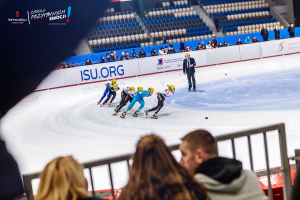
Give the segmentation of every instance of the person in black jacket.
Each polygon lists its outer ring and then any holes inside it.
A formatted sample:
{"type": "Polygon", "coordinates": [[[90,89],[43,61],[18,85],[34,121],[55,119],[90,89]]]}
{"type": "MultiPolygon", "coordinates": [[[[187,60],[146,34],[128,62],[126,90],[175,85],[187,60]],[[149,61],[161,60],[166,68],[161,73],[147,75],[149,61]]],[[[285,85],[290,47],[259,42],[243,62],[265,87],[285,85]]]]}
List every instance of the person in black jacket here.
{"type": "Polygon", "coordinates": [[[165,37],[163,35],[162,40],[162,44],[167,44],[167,41],[165,37]]]}
{"type": "Polygon", "coordinates": [[[264,25],[262,31],[261,29],[261,34],[263,38],[263,41],[268,41],[268,30],[266,29],[266,25],[264,25]]]}
{"type": "Polygon", "coordinates": [[[288,31],[290,35],[290,38],[293,38],[294,36],[294,25],[292,22],[288,28],[288,31]]]}
{"type": "Polygon", "coordinates": [[[100,63],[105,63],[105,57],[104,54],[101,58],[100,63]]]}
{"type": "Polygon", "coordinates": [[[92,65],[92,63],[87,57],[85,65],[92,65]]]}
{"type": "Polygon", "coordinates": [[[144,49],[140,49],[139,56],[139,58],[143,58],[146,57],[146,53],[142,50],[144,49]]]}
{"type": "Polygon", "coordinates": [[[196,49],[197,50],[201,50],[201,44],[199,42],[198,45],[196,49]]]}
{"type": "Polygon", "coordinates": [[[275,39],[278,40],[280,39],[280,30],[276,24],[276,26],[274,30],[275,35],[275,39]]]}
{"type": "Polygon", "coordinates": [[[182,41],[181,39],[180,41],[180,50],[181,52],[185,52],[185,46],[183,42],[182,41]]]}
{"type": "Polygon", "coordinates": [[[206,45],[205,45],[204,41],[202,41],[201,46],[200,50],[201,49],[202,50],[206,49],[206,45]]]}
{"type": "Polygon", "coordinates": [[[170,49],[168,50],[168,54],[171,54],[176,53],[176,52],[173,47],[174,46],[170,46],[170,49]]]}
{"type": "Polygon", "coordinates": [[[194,58],[191,58],[189,52],[188,54],[187,52],[185,57],[186,57],[183,61],[183,71],[184,75],[187,75],[188,82],[189,86],[188,91],[190,91],[193,85],[193,91],[196,91],[196,84],[195,77],[194,75],[195,71],[194,67],[196,66],[196,62],[195,62],[194,58]]]}
{"type": "Polygon", "coordinates": [[[156,49],[154,47],[153,50],[151,52],[151,56],[158,56],[157,52],[156,54],[156,49]]]}

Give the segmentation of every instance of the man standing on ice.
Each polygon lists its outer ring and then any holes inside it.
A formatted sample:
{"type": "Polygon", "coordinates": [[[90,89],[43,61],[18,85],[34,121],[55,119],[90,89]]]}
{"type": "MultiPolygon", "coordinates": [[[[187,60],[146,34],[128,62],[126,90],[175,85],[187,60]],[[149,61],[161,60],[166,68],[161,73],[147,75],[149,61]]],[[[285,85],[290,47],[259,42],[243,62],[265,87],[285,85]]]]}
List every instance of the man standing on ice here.
{"type": "Polygon", "coordinates": [[[194,58],[191,58],[189,53],[186,53],[186,57],[183,61],[183,71],[184,75],[187,75],[188,82],[189,86],[188,91],[191,91],[192,85],[193,87],[193,91],[196,91],[196,83],[194,73],[195,75],[195,70],[194,68],[196,65],[194,58]]]}

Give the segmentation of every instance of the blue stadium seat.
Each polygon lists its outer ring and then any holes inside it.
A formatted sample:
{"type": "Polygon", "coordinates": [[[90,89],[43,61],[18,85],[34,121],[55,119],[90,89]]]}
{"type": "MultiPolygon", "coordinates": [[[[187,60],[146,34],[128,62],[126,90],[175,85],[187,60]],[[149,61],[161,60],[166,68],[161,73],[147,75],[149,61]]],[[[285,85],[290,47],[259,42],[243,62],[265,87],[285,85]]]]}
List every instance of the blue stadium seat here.
{"type": "Polygon", "coordinates": [[[110,30],[111,29],[111,25],[107,25],[107,29],[110,30]]]}

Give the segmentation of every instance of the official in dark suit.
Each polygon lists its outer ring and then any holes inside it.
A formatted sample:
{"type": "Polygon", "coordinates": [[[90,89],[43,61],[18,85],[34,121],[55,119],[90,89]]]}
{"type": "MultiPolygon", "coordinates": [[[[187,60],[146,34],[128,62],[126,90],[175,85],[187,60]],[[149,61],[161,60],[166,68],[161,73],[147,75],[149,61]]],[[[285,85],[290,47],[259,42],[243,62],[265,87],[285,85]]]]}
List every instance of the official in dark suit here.
{"type": "Polygon", "coordinates": [[[261,28],[261,36],[262,34],[263,41],[268,41],[268,30],[267,30],[265,25],[264,25],[262,30],[261,28]]]}
{"type": "Polygon", "coordinates": [[[196,83],[194,73],[195,75],[195,70],[194,68],[196,65],[194,58],[191,58],[189,52],[188,54],[187,52],[185,57],[186,57],[183,61],[183,73],[188,75],[187,76],[189,86],[188,90],[190,91],[193,85],[193,91],[197,90],[196,89],[196,83]]]}
{"type": "Polygon", "coordinates": [[[275,35],[275,39],[278,40],[280,39],[280,30],[276,24],[276,26],[274,30],[275,35]]]}

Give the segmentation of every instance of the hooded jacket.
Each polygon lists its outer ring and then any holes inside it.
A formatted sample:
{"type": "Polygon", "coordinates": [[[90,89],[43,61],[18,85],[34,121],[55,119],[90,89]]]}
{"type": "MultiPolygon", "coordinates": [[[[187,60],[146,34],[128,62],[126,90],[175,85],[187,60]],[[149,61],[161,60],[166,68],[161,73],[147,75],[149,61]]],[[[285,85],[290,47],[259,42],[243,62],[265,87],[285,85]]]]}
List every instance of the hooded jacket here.
{"type": "Polygon", "coordinates": [[[268,199],[264,194],[255,174],[251,171],[245,170],[242,169],[242,163],[236,160],[219,157],[216,157],[205,162],[200,165],[196,171],[195,178],[197,181],[203,183],[208,192],[207,193],[208,197],[212,200],[266,200],[268,199]]]}

